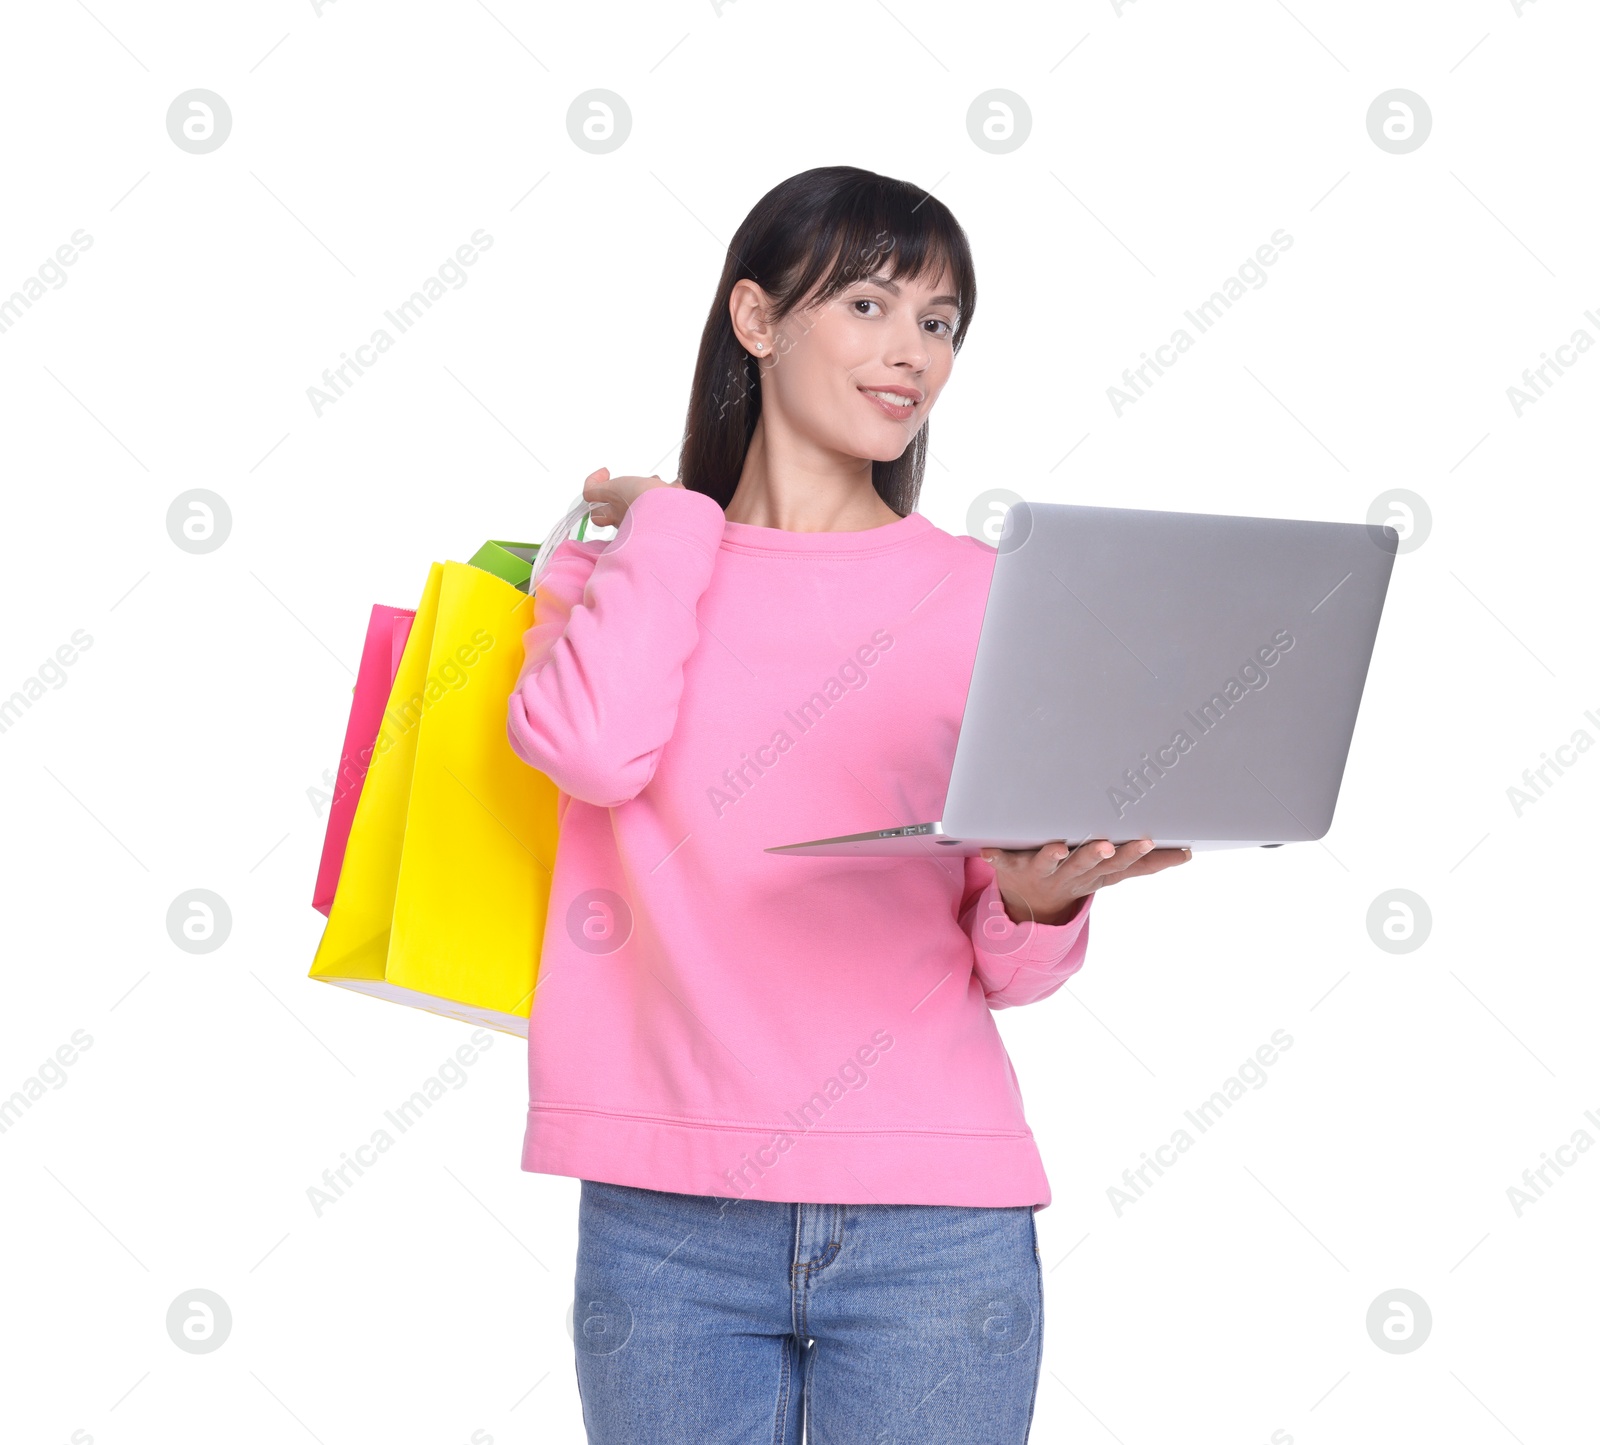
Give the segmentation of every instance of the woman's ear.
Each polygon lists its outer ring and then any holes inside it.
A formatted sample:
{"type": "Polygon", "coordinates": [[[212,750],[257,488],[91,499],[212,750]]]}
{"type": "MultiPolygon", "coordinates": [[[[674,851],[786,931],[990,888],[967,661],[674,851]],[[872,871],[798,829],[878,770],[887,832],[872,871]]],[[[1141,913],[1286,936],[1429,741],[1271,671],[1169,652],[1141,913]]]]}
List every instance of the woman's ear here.
{"type": "Polygon", "coordinates": [[[729,298],[730,316],[736,340],[749,352],[758,353],[770,351],[773,342],[766,321],[768,299],[764,291],[754,282],[746,278],[735,283],[729,298]]]}

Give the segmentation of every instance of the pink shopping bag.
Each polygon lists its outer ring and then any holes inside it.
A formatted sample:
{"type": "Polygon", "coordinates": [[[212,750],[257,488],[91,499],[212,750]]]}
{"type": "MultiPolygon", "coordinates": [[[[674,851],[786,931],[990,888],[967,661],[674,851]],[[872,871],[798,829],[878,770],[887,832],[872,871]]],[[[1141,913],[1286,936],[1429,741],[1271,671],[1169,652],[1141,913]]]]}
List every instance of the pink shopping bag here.
{"type": "Polygon", "coordinates": [[[326,916],[331,909],[356,808],[387,703],[415,614],[414,610],[375,604],[372,608],[357,679],[314,892],[313,906],[326,916]]]}

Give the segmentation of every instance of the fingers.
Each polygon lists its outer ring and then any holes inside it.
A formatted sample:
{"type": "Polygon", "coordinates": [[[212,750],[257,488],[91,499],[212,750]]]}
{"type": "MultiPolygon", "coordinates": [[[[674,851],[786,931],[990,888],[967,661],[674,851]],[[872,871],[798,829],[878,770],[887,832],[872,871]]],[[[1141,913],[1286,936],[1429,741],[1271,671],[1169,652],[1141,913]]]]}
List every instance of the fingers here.
{"type": "Polygon", "coordinates": [[[1039,851],[1047,856],[1046,871],[1062,873],[1073,878],[1100,878],[1133,860],[1138,854],[1132,850],[1124,855],[1124,850],[1138,849],[1138,843],[1123,845],[1121,849],[1103,839],[1088,839],[1073,848],[1063,842],[1051,845],[1039,851]]]}
{"type": "Polygon", "coordinates": [[[611,494],[611,476],[607,467],[600,467],[586,476],[582,494],[583,500],[591,504],[590,523],[597,528],[614,525],[615,506],[611,494]]]}
{"type": "Polygon", "coordinates": [[[1062,854],[1062,866],[1069,866],[1079,873],[1088,873],[1111,865],[1115,860],[1116,846],[1103,839],[1088,839],[1073,847],[1062,842],[1051,847],[1062,854]]]}
{"type": "Polygon", "coordinates": [[[1164,848],[1151,851],[1118,874],[1112,881],[1156,873],[1192,861],[1192,851],[1178,848],[1164,848]]]}
{"type": "Polygon", "coordinates": [[[1121,876],[1141,876],[1183,863],[1191,856],[1186,850],[1175,848],[1156,848],[1151,839],[1135,839],[1119,846],[1104,839],[1086,840],[1074,848],[1063,841],[1046,845],[1037,851],[985,849],[983,854],[997,869],[1005,869],[1009,874],[1024,869],[1038,877],[1061,881],[1080,878],[1096,881],[1109,881],[1121,876]]]}
{"type": "Polygon", "coordinates": [[[1099,886],[1105,886],[1134,877],[1146,876],[1189,861],[1192,856],[1191,851],[1180,848],[1156,848],[1149,839],[1139,839],[1118,847],[1111,856],[1105,858],[1089,872],[1089,880],[1099,886]]]}
{"type": "Polygon", "coordinates": [[[1096,871],[1101,877],[1123,872],[1154,850],[1153,842],[1148,839],[1136,839],[1115,847],[1113,852],[1096,865],[1096,871]]]}
{"type": "Polygon", "coordinates": [[[1039,879],[1051,879],[1058,882],[1089,873],[1104,860],[1112,860],[1113,846],[1104,840],[1089,840],[1074,848],[1063,841],[1047,845],[1037,850],[983,849],[981,855],[999,871],[1004,871],[1009,875],[1026,872],[1039,879]]]}

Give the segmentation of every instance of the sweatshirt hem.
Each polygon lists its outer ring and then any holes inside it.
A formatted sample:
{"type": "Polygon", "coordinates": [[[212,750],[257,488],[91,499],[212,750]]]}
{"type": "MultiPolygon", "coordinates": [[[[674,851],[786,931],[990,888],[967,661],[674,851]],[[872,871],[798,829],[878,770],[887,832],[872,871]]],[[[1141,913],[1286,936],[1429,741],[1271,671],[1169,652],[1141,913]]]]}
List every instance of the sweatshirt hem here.
{"type": "Polygon", "coordinates": [[[665,1120],[578,1107],[529,1105],[521,1162],[522,1170],[676,1193],[788,1203],[922,1204],[1042,1208],[1050,1202],[1049,1186],[1031,1131],[928,1131],[873,1128],[781,1127],[665,1120]]]}

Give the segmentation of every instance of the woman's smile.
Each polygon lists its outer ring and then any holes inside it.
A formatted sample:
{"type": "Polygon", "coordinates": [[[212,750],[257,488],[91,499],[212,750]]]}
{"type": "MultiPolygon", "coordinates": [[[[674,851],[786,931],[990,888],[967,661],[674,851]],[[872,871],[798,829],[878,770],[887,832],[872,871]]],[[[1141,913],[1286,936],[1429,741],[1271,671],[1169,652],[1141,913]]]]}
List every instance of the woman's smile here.
{"type": "Polygon", "coordinates": [[[902,421],[911,416],[920,402],[922,393],[910,388],[894,386],[877,388],[858,387],[859,391],[883,414],[902,421]]]}

